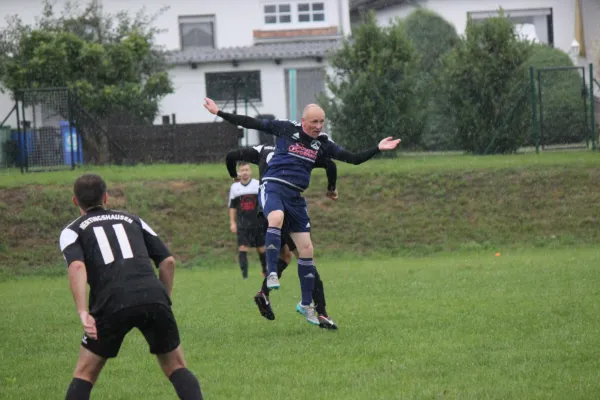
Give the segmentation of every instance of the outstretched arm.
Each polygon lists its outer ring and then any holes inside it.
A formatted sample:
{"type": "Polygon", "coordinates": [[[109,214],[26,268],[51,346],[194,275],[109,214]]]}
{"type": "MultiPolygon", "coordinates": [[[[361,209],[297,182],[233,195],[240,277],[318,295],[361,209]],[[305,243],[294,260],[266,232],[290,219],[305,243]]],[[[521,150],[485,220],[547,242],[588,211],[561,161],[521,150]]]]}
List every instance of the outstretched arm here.
{"type": "Polygon", "coordinates": [[[374,156],[380,152],[379,147],[375,147],[356,153],[352,153],[342,148],[334,157],[338,160],[355,165],[358,165],[363,163],[370,159],[374,156]]]}
{"type": "Polygon", "coordinates": [[[237,173],[236,164],[240,161],[244,161],[249,162],[254,164],[258,164],[260,155],[258,151],[254,148],[243,148],[230,151],[226,156],[226,165],[229,173],[232,178],[237,178],[237,173]]]}
{"type": "Polygon", "coordinates": [[[211,113],[218,116],[231,123],[249,129],[259,130],[263,130],[263,124],[261,119],[252,118],[247,116],[228,113],[224,112],[218,108],[215,102],[211,99],[205,97],[205,102],[204,107],[211,113]]]}
{"type": "Polygon", "coordinates": [[[386,151],[395,149],[401,141],[400,139],[393,139],[389,137],[382,140],[377,147],[375,147],[356,153],[352,153],[334,144],[331,152],[331,156],[336,159],[345,162],[355,165],[361,164],[370,159],[375,155],[382,151],[386,151]]]}

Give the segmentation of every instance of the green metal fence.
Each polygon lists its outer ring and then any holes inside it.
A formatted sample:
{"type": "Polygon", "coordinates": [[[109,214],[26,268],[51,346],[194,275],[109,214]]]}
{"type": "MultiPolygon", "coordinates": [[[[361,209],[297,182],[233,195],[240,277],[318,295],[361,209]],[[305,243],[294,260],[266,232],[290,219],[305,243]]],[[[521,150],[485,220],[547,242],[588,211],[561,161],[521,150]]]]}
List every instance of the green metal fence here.
{"type": "Polygon", "coordinates": [[[540,149],[545,150],[583,147],[596,149],[594,84],[593,79],[593,67],[590,63],[588,77],[584,67],[571,66],[542,68],[537,70],[530,68],[531,101],[532,105],[532,126],[533,130],[530,144],[535,146],[538,153],[540,149]]]}

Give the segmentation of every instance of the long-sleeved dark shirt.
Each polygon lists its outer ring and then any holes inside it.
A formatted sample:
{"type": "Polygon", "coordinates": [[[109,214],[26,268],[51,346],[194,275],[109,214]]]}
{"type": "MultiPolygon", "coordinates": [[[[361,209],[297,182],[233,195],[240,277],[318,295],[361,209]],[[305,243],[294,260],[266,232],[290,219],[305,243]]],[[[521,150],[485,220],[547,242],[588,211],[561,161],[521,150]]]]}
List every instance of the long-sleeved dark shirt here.
{"type": "Polygon", "coordinates": [[[351,153],[335,143],[323,132],[317,138],[313,138],[304,132],[300,124],[287,120],[275,120],[257,119],[245,116],[231,114],[219,111],[218,116],[231,123],[250,129],[259,130],[277,137],[274,153],[261,180],[265,182],[270,181],[282,183],[301,192],[309,188],[311,171],[320,157],[331,158],[357,165],[367,161],[379,152],[378,146],[358,153],[351,153]]]}
{"type": "MultiPolygon", "coordinates": [[[[226,157],[226,163],[229,174],[234,179],[237,175],[236,164],[240,161],[244,161],[258,165],[259,169],[259,179],[262,184],[262,179],[267,169],[268,164],[275,152],[276,147],[267,145],[259,145],[248,148],[242,148],[230,151],[226,157]]],[[[315,162],[315,167],[320,168],[325,168],[328,181],[328,190],[333,191],[336,189],[337,173],[337,167],[331,158],[318,157],[315,162]]]]}

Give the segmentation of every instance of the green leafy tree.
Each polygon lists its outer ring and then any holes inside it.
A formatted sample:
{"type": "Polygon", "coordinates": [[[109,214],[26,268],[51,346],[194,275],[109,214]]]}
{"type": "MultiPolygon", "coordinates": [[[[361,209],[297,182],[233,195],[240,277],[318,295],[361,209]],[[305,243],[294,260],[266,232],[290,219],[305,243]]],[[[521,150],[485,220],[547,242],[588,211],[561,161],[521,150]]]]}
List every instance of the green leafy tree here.
{"type": "Polygon", "coordinates": [[[379,27],[373,12],[366,14],[364,22],[354,29],[351,39],[345,42],[342,48],[332,56],[330,60],[334,73],[326,78],[332,97],[322,97],[320,102],[327,114],[335,135],[335,140],[350,149],[357,150],[373,145],[386,136],[402,137],[402,148],[419,145],[420,132],[413,127],[414,115],[413,90],[416,65],[414,48],[408,39],[402,24],[398,22],[390,27],[379,27]]]}
{"type": "Polygon", "coordinates": [[[447,150],[452,148],[452,143],[446,134],[447,118],[439,110],[438,103],[440,103],[437,77],[444,68],[443,57],[459,43],[460,39],[454,26],[437,13],[424,8],[419,8],[414,11],[404,20],[405,30],[409,38],[412,42],[418,55],[418,70],[415,83],[416,89],[415,101],[419,105],[416,107],[418,115],[415,122],[417,129],[422,131],[422,141],[421,146],[426,149],[439,150],[447,150]]]}
{"type": "Polygon", "coordinates": [[[439,89],[444,102],[441,106],[441,112],[449,118],[447,131],[454,139],[459,148],[475,154],[497,154],[514,152],[525,143],[530,132],[528,128],[530,113],[528,105],[530,93],[529,86],[523,79],[527,75],[528,66],[527,62],[532,53],[532,44],[519,38],[515,32],[513,24],[505,17],[500,9],[500,16],[479,22],[468,19],[465,39],[444,58],[445,67],[441,77],[439,89]]]}
{"type": "MultiPolygon", "coordinates": [[[[9,18],[7,27],[0,31],[0,84],[14,94],[23,89],[32,88],[65,87],[76,90],[79,103],[86,111],[104,123],[152,123],[159,110],[159,102],[164,96],[174,91],[167,70],[165,52],[154,44],[157,29],[153,27],[154,16],[148,16],[141,12],[132,17],[126,11],[112,15],[103,12],[97,1],[93,0],[83,7],[76,3],[67,4],[64,11],[58,16],[50,3],[45,1],[42,16],[32,25],[24,25],[17,15],[9,18]]],[[[102,134],[97,137],[83,132],[86,146],[95,146],[99,156],[107,157],[107,139],[102,134]]]]}

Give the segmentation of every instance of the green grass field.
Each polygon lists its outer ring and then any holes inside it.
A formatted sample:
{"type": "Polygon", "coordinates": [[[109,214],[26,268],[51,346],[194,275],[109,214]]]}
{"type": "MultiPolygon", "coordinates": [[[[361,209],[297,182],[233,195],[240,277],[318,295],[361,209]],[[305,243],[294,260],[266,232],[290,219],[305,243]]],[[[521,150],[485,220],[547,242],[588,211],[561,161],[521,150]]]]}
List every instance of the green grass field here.
{"type": "MultiPolygon", "coordinates": [[[[260,317],[251,299],[259,285],[258,266],[254,263],[250,280],[242,281],[235,266],[177,271],[173,300],[189,365],[199,376],[207,399],[572,399],[600,398],[600,342],[597,337],[600,325],[600,251],[594,247],[568,250],[505,252],[499,258],[492,252],[437,255],[425,258],[324,262],[318,264],[327,290],[329,314],[340,324],[339,332],[324,331],[307,323],[293,310],[299,296],[297,275],[293,269],[282,278],[282,289],[272,296],[277,317],[273,323],[260,317]]],[[[39,399],[62,398],[70,380],[81,332],[65,278],[27,278],[0,284],[0,399],[39,399]]],[[[174,391],[148,352],[142,336],[136,330],[128,336],[118,358],[108,364],[92,395],[95,399],[174,399],[174,391]]]]}
{"type": "MultiPolygon", "coordinates": [[[[600,399],[600,250],[596,248],[600,235],[600,156],[591,152],[548,153],[482,157],[405,155],[355,166],[338,163],[340,200],[335,204],[324,199],[325,172],[316,170],[307,197],[313,226],[317,265],[324,281],[330,315],[341,326],[338,332],[323,331],[306,323],[293,309],[300,296],[297,274],[293,265],[282,279],[282,289],[272,296],[278,320],[271,322],[260,317],[251,299],[261,283],[256,255],[250,255],[251,279],[242,282],[236,262],[235,237],[228,232],[226,196],[231,182],[223,165],[164,165],[84,168],[74,171],[22,174],[14,170],[0,170],[0,302],[0,399],[62,399],[71,378],[82,333],[70,294],[64,263],[57,246],[61,229],[78,214],[70,201],[73,180],[83,172],[99,172],[108,181],[111,206],[141,215],[156,229],[173,251],[178,261],[173,301],[189,366],[200,378],[206,399],[600,399]]],[[[118,358],[109,363],[91,398],[114,399],[173,399],[174,391],[148,352],[143,337],[136,330],[128,336],[118,358]]]]}

